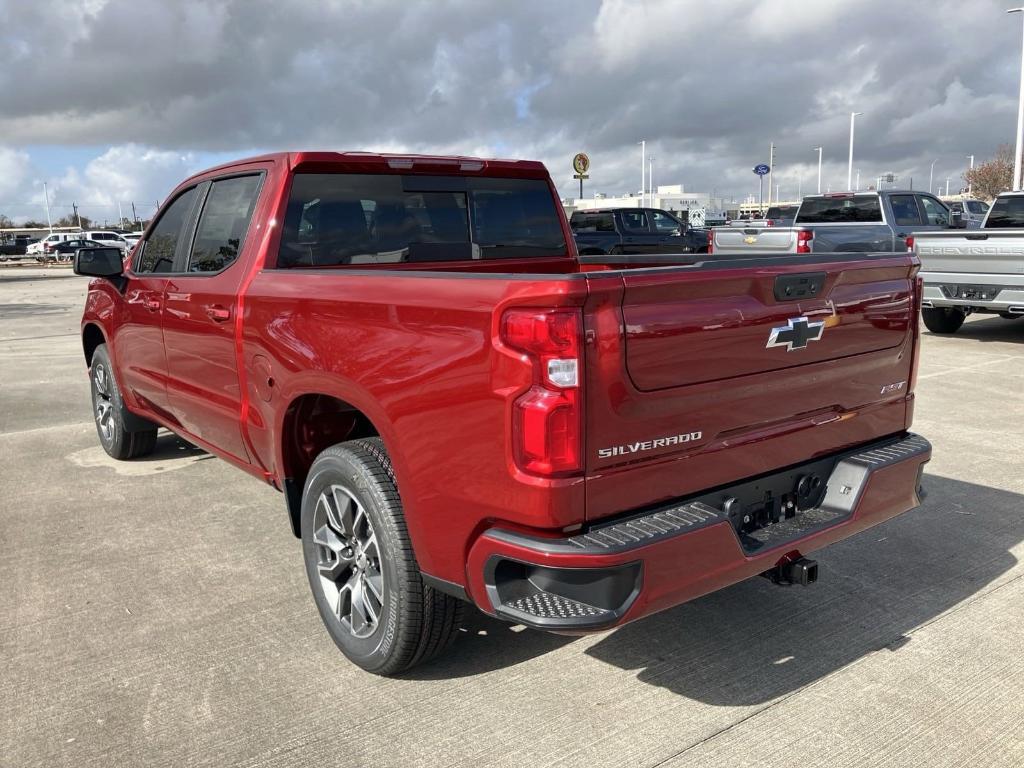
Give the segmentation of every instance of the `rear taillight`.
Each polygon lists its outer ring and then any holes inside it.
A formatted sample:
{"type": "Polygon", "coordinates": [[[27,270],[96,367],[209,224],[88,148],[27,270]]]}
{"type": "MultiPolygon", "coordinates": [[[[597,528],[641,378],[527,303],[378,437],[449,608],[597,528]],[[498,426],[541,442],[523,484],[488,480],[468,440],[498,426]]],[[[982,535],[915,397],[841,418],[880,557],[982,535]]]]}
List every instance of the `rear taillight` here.
{"type": "Polygon", "coordinates": [[[913,280],[914,292],[912,303],[912,313],[911,320],[913,339],[911,370],[907,393],[911,393],[915,391],[920,359],[920,317],[922,305],[924,283],[922,276],[916,275],[913,280]]]}
{"type": "Polygon", "coordinates": [[[515,309],[506,312],[501,323],[501,340],[508,347],[526,355],[533,370],[533,385],[513,402],[512,425],[513,452],[517,464],[524,470],[534,474],[552,476],[577,473],[582,467],[581,444],[582,399],[579,385],[582,320],[579,310],[561,309],[551,310],[515,309]]]}
{"type": "Polygon", "coordinates": [[[714,230],[710,228],[707,232],[707,253],[713,253],[714,241],[714,230]]]}
{"type": "Polygon", "coordinates": [[[906,236],[906,248],[907,252],[913,252],[915,239],[913,235],[906,236]]]}
{"type": "Polygon", "coordinates": [[[813,239],[813,231],[809,230],[799,230],[797,233],[797,245],[796,252],[805,254],[807,253],[811,253],[811,243],[813,239]]]}
{"type": "Polygon", "coordinates": [[[776,222],[772,219],[767,219],[765,223],[766,228],[767,227],[774,227],[776,222]]]}

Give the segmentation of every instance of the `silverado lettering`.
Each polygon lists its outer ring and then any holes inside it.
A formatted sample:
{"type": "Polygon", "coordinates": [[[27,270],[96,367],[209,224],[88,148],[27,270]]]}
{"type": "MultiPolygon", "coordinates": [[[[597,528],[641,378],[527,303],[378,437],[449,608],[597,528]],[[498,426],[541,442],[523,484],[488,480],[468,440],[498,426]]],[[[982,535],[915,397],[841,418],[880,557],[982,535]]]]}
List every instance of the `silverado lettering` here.
{"type": "Polygon", "coordinates": [[[764,572],[783,582],[810,583],[817,573],[813,561],[799,557],[916,507],[921,466],[931,457],[928,442],[910,432],[919,340],[917,258],[903,251],[777,257],[757,250],[725,263],[684,254],[602,255],[581,263],[554,183],[538,162],[297,151],[236,161],[195,175],[173,190],[127,259],[117,248],[84,248],[75,254],[75,272],[92,277],[81,327],[97,434],[108,455],[126,461],[154,451],[164,427],[282,492],[289,522],[300,543],[313,603],[333,641],[352,662],[376,674],[394,675],[439,653],[457,637],[464,604],[528,627],[571,633],[595,632],[630,622],[764,572]],[[789,356],[765,345],[766,333],[792,315],[834,317],[827,344],[812,344],[789,356]],[[818,288],[793,302],[784,289],[793,272],[815,274],[818,288]],[[705,433],[716,436],[713,450],[691,450],[705,433]]]}
{"type": "Polygon", "coordinates": [[[598,454],[599,458],[607,458],[624,455],[682,444],[700,440],[702,436],[702,432],[698,431],[629,444],[599,449],[598,454]]]}

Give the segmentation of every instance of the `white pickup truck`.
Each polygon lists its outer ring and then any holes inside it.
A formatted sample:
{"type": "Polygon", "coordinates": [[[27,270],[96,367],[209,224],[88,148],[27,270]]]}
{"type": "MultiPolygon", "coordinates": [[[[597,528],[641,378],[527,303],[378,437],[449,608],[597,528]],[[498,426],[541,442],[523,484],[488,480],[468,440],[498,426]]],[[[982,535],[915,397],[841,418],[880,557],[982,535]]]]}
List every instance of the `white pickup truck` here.
{"type": "Polygon", "coordinates": [[[914,232],[913,246],[922,263],[920,274],[924,282],[921,317],[931,332],[947,334],[956,332],[970,313],[992,313],[1008,319],[1024,317],[1024,192],[1008,192],[997,196],[979,230],[914,232]]]}

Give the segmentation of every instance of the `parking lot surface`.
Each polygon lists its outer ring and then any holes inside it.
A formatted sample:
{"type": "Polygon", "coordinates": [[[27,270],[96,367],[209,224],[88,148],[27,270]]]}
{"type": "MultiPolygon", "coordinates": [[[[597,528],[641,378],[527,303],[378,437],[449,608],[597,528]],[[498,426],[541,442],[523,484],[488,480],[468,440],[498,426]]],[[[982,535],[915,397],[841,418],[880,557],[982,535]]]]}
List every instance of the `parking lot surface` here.
{"type": "Polygon", "coordinates": [[[1024,764],[1024,566],[1024,320],[971,319],[955,337],[924,335],[915,429],[934,443],[924,507],[817,554],[821,581],[811,588],[779,588],[757,578],[610,633],[581,639],[543,634],[471,614],[447,656],[400,679],[377,679],[346,662],[322,628],[305,581],[299,542],[291,536],[280,494],[176,438],[163,432],[155,454],[132,463],[115,463],[102,452],[92,423],[78,325],[87,282],[63,268],[4,267],[0,277],[0,766],[308,766],[763,766],[1015,766],[1024,764]]]}

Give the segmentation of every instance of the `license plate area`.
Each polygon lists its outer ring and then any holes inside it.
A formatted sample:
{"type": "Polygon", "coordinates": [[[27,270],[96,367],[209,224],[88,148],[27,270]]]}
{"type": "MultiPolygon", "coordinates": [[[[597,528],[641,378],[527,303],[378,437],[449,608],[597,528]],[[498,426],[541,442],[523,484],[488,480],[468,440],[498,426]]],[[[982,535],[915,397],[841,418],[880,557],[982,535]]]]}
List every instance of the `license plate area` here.
{"type": "Polygon", "coordinates": [[[953,284],[943,286],[943,290],[948,297],[954,299],[969,300],[990,301],[996,298],[1000,290],[998,286],[992,286],[965,284],[953,284]]]}

